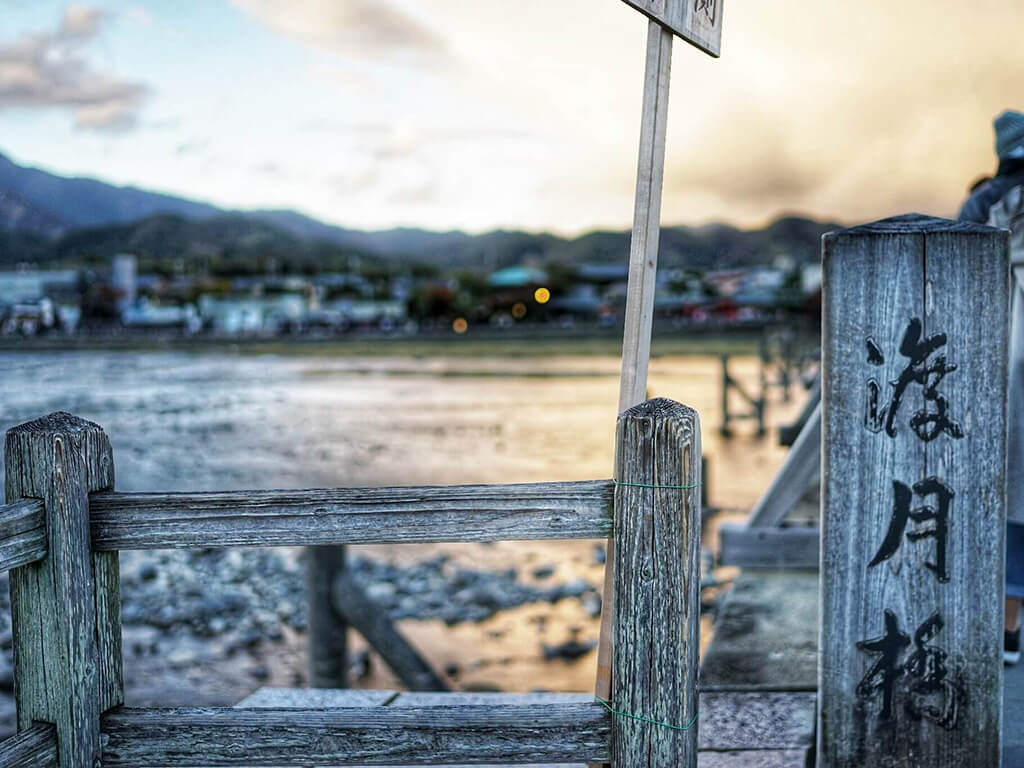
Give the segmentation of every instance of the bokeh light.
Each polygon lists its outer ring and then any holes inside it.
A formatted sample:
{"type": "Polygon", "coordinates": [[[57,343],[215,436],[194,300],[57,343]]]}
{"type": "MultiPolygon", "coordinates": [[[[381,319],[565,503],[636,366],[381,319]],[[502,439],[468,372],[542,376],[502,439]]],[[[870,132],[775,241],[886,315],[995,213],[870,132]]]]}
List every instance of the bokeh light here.
{"type": "Polygon", "coordinates": [[[467,331],[468,327],[468,323],[465,318],[459,317],[454,320],[452,326],[454,332],[459,334],[463,334],[467,331]]]}
{"type": "Polygon", "coordinates": [[[524,318],[527,313],[527,309],[525,304],[521,302],[517,302],[517,303],[513,305],[511,312],[513,317],[518,320],[524,318]]]}
{"type": "Polygon", "coordinates": [[[551,296],[550,292],[546,287],[537,288],[534,294],[535,301],[540,304],[545,304],[550,300],[551,296]]]}

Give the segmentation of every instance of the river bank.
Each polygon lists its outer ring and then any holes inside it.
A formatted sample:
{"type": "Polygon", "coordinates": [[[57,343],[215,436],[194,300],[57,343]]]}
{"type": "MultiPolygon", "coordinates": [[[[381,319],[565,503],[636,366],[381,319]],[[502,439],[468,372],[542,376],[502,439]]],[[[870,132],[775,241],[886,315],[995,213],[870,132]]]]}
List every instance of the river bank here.
{"type": "MultiPolygon", "coordinates": [[[[472,330],[462,335],[449,331],[418,334],[359,332],[343,336],[226,336],[208,335],[183,336],[178,333],[145,333],[116,331],[104,334],[50,335],[32,337],[0,336],[0,352],[46,353],[51,352],[106,352],[266,355],[293,357],[389,357],[411,359],[438,357],[484,357],[617,356],[621,353],[622,329],[593,329],[570,333],[557,328],[538,328],[531,331],[505,331],[483,328],[472,330]]],[[[652,356],[724,354],[757,354],[761,330],[738,327],[730,330],[708,329],[695,333],[674,332],[655,335],[652,341],[652,356]]]]}

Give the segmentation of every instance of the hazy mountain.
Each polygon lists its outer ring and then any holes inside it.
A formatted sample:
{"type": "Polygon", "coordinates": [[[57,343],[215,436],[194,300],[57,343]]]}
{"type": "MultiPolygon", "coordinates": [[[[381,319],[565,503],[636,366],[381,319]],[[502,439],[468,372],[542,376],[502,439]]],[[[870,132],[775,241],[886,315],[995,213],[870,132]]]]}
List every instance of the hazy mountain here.
{"type": "Polygon", "coordinates": [[[353,230],[328,224],[292,210],[256,210],[243,212],[247,216],[267,222],[300,237],[335,243],[383,255],[404,255],[425,251],[444,251],[470,240],[474,236],[458,231],[437,232],[411,228],[397,228],[388,230],[370,231],[353,230]]]}
{"type": "Polygon", "coordinates": [[[27,199],[13,189],[0,188],[0,231],[29,233],[47,237],[59,235],[67,229],[66,223],[57,214],[38,205],[27,199]]]}
{"type": "Polygon", "coordinates": [[[279,229],[305,239],[325,241],[382,254],[406,254],[427,246],[436,250],[471,237],[461,232],[430,232],[414,229],[398,229],[376,232],[363,232],[330,225],[291,210],[263,210],[230,212],[212,205],[170,195],[114,185],[90,178],[68,178],[37,169],[18,165],[0,153],[0,231],[25,231],[50,237],[55,237],[75,229],[101,227],[105,225],[128,223],[156,215],[175,215],[186,219],[201,220],[233,213],[239,213],[251,219],[267,222],[279,229]]]}
{"type": "MultiPolygon", "coordinates": [[[[17,165],[0,154],[0,265],[22,262],[99,263],[119,252],[134,252],[152,265],[173,261],[186,264],[197,261],[226,268],[255,269],[276,266],[293,270],[338,269],[355,256],[419,262],[445,270],[491,270],[522,262],[542,266],[552,263],[625,262],[629,247],[629,232],[596,231],[574,238],[517,231],[496,231],[477,235],[406,228],[369,232],[333,226],[291,210],[226,211],[208,204],[85,178],[68,178],[17,165]]],[[[723,223],[699,227],[669,227],[662,230],[659,264],[668,268],[687,266],[709,269],[768,263],[780,255],[805,263],[819,259],[821,234],[837,225],[786,216],[759,230],[741,230],[723,223]]]]}
{"type": "MultiPolygon", "coordinates": [[[[36,169],[19,166],[0,153],[0,193],[11,195],[47,213],[62,231],[103,224],[128,222],[159,213],[170,213],[192,218],[206,218],[222,212],[214,206],[168,195],[150,192],[132,187],[120,187],[89,178],[67,178],[36,169]]],[[[0,207],[0,229],[10,229],[12,219],[4,209],[0,207]]],[[[52,230],[41,234],[53,234],[52,230]]]]}
{"type": "MultiPolygon", "coordinates": [[[[141,269],[148,271],[172,271],[197,268],[222,274],[260,273],[281,271],[289,273],[347,270],[354,259],[377,259],[347,246],[299,237],[273,225],[241,214],[223,214],[209,218],[194,220],[175,215],[156,215],[135,222],[75,230],[50,243],[49,260],[62,265],[108,264],[112,254],[131,253],[139,256],[141,269]]],[[[0,241],[0,263],[6,260],[0,241]]]]}

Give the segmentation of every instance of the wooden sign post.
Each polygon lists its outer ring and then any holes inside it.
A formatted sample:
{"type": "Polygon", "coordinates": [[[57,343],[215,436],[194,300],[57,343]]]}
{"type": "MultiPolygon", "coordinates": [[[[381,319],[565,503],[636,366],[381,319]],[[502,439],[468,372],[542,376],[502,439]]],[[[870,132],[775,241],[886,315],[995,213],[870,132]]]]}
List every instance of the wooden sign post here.
{"type": "MultiPolygon", "coordinates": [[[[719,57],[722,29],[723,0],[623,0],[650,18],[648,29],[639,156],[631,246],[618,413],[645,400],[654,303],[666,139],[668,100],[673,36],[677,35],[712,56],[719,57]]],[[[608,700],[611,690],[613,616],[612,612],[614,541],[609,538],[605,577],[595,693],[608,700]]]]}
{"type": "Polygon", "coordinates": [[[1008,239],[1004,230],[913,215],[832,233],[824,237],[823,408],[823,453],[818,765],[831,767],[924,768],[1000,765],[1008,322],[1008,239]]]}

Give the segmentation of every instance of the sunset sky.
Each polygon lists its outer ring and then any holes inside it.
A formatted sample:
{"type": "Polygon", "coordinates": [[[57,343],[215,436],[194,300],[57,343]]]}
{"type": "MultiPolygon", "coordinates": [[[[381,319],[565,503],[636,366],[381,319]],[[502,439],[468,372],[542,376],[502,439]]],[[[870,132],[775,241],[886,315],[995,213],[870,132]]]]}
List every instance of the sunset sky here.
{"type": "MultiPolygon", "coordinates": [[[[342,226],[371,229],[402,225],[475,231],[504,227],[575,233],[594,228],[628,228],[631,219],[647,19],[619,0],[242,0],[96,2],[81,6],[35,0],[0,0],[0,151],[22,164],[178,194],[232,208],[289,207],[342,226]]],[[[722,221],[755,227],[782,213],[798,213],[851,223],[909,211],[953,215],[973,179],[994,169],[991,119],[1005,107],[1024,109],[1024,3],[1001,0],[818,0],[730,0],[725,4],[722,59],[715,60],[678,41],[674,55],[663,222],[670,225],[722,221]]]]}

